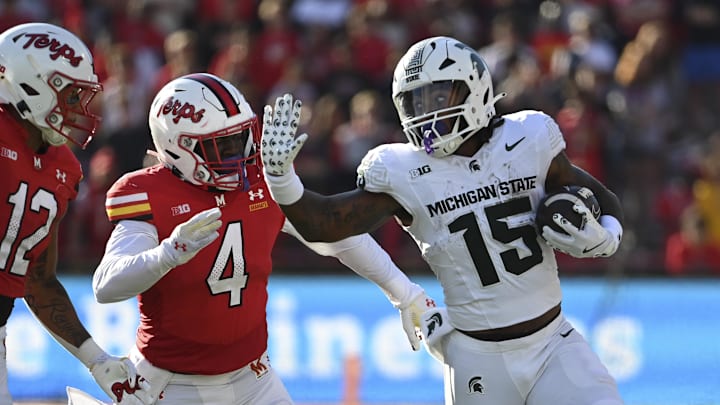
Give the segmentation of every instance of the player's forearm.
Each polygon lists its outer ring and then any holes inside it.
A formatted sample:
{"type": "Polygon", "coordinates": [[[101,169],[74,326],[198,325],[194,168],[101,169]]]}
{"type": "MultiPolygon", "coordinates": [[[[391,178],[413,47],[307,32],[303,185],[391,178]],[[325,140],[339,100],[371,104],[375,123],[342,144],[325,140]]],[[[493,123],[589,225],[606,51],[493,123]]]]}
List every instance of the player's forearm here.
{"type": "Polygon", "coordinates": [[[97,302],[104,303],[122,301],[133,297],[147,290],[172,269],[171,265],[164,261],[155,229],[152,225],[138,221],[121,221],[114,229],[108,241],[105,254],[93,276],[93,289],[97,302]]]}
{"type": "Polygon", "coordinates": [[[624,221],[624,215],[621,203],[616,195],[597,179],[580,167],[574,166],[573,167],[575,174],[577,180],[573,184],[585,185],[593,191],[600,205],[602,214],[614,217],[621,225],[624,221]]]}
{"type": "Polygon", "coordinates": [[[281,205],[283,212],[306,240],[314,242],[331,242],[340,240],[348,237],[354,235],[349,229],[344,228],[339,220],[343,216],[340,212],[331,209],[326,200],[327,197],[322,196],[311,191],[306,190],[302,198],[293,204],[289,205],[281,205]]]}
{"type": "Polygon", "coordinates": [[[339,194],[328,197],[305,189],[301,181],[294,171],[280,176],[273,175],[266,173],[265,178],[273,198],[280,206],[287,217],[295,226],[300,233],[306,240],[314,242],[330,242],[340,240],[350,236],[368,232],[370,228],[360,227],[356,227],[354,222],[349,221],[354,215],[350,206],[346,204],[344,196],[350,193],[339,194]]]}
{"type": "Polygon", "coordinates": [[[160,260],[161,254],[159,247],[130,256],[106,255],[96,270],[93,277],[93,289],[97,302],[106,303],[122,301],[134,297],[150,288],[172,269],[160,260]]]}
{"type": "Polygon", "coordinates": [[[26,284],[25,303],[39,322],[68,350],[78,347],[91,336],[81,323],[66,291],[62,285],[56,278],[46,280],[29,280],[26,284]]]}
{"type": "Polygon", "coordinates": [[[393,305],[397,307],[408,302],[418,294],[423,289],[418,285],[413,283],[395,264],[387,252],[368,234],[364,234],[345,239],[330,245],[335,251],[333,255],[342,263],[358,274],[374,283],[381,288],[393,305]]]}
{"type": "Polygon", "coordinates": [[[99,355],[105,353],[97,345],[80,321],[76,311],[65,289],[55,275],[54,249],[50,249],[42,254],[33,264],[33,269],[29,272],[26,282],[24,299],[30,311],[56,341],[70,353],[81,361],[86,367],[90,368],[93,362],[99,355]]]}

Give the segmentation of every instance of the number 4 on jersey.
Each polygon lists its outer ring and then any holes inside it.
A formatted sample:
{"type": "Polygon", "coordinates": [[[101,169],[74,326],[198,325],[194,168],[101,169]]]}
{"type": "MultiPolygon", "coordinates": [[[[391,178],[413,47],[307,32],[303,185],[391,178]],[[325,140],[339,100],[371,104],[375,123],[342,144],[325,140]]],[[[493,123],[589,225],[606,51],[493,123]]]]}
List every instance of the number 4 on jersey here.
{"type": "Polygon", "coordinates": [[[229,293],[229,303],[231,307],[242,305],[242,290],[246,287],[248,276],[245,272],[245,261],[243,253],[243,245],[242,222],[228,223],[226,231],[223,236],[222,242],[211,271],[206,280],[212,294],[217,295],[224,293],[229,293]],[[229,264],[232,268],[232,274],[223,277],[229,264]]]}

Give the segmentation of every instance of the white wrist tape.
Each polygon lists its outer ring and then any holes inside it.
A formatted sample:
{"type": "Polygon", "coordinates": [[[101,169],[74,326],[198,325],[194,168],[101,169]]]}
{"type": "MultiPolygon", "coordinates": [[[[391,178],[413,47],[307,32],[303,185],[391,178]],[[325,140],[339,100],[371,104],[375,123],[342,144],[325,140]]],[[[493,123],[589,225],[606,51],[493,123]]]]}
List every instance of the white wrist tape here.
{"type": "Polygon", "coordinates": [[[100,358],[107,355],[104,350],[100,348],[92,338],[88,338],[77,350],[76,357],[89,369],[93,368],[92,367],[97,361],[100,358]]]}
{"type": "Polygon", "coordinates": [[[618,220],[614,217],[610,215],[601,215],[599,219],[599,223],[618,241],[618,243],[622,240],[623,230],[622,226],[618,220]]]}
{"type": "Polygon", "coordinates": [[[420,286],[412,282],[402,273],[392,277],[383,284],[380,287],[395,308],[403,308],[408,306],[416,298],[421,294],[424,293],[424,289],[420,286]]]}
{"type": "Polygon", "coordinates": [[[266,182],[270,189],[270,193],[273,199],[280,205],[290,205],[298,201],[302,196],[304,192],[304,186],[299,178],[293,170],[292,170],[285,174],[280,176],[268,174],[266,170],[264,173],[266,182]]]}

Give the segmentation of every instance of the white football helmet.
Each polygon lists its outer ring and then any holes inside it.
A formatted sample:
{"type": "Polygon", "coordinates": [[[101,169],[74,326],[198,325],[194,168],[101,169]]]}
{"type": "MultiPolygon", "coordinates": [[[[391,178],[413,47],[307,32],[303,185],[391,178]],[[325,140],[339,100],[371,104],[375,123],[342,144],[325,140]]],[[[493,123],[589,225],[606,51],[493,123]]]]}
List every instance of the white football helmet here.
{"type": "Polygon", "coordinates": [[[206,190],[246,190],[260,179],[261,173],[259,154],[260,131],[257,117],[239,90],[230,83],[211,74],[197,73],[177,78],[167,84],[158,92],[150,108],[149,124],[158,159],[183,179],[206,190]]]}
{"type": "Polygon", "coordinates": [[[494,104],[506,94],[494,95],[491,76],[486,64],[475,50],[463,43],[448,37],[433,37],[418,42],[411,46],[400,60],[395,69],[392,86],[392,97],[405,134],[409,141],[418,148],[424,149],[426,153],[440,158],[454,153],[464,141],[479,130],[489,125],[491,118],[496,114],[494,104]]]}
{"type": "Polygon", "coordinates": [[[68,139],[84,148],[89,143],[98,127],[100,119],[88,110],[88,105],[92,99],[102,88],[94,71],[93,58],[87,46],[74,34],[60,27],[44,23],[28,23],[13,27],[0,34],[0,103],[13,105],[22,118],[26,119],[40,130],[46,142],[55,146],[64,144],[68,139]]]}

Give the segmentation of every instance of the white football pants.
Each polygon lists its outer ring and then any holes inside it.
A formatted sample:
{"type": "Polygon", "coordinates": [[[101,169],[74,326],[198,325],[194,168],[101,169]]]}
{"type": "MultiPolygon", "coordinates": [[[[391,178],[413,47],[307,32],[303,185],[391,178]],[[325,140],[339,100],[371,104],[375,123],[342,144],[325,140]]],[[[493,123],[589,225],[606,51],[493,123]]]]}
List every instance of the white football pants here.
{"type": "Polygon", "coordinates": [[[3,325],[5,326],[0,327],[0,405],[12,405],[12,399],[8,387],[8,376],[7,361],[5,341],[6,337],[7,329],[7,325],[3,325]]]}
{"type": "Polygon", "coordinates": [[[587,342],[561,315],[547,326],[534,334],[521,338],[498,342],[480,341],[454,330],[441,339],[438,344],[444,356],[445,405],[493,404],[516,405],[623,405],[623,403],[614,380],[587,342]]]}
{"type": "Polygon", "coordinates": [[[267,353],[263,354],[259,359],[240,369],[220,375],[200,375],[178,374],[157,368],[144,358],[134,346],[130,353],[129,357],[136,366],[138,373],[150,381],[152,395],[159,399],[155,404],[162,405],[293,405],[292,400],[280,378],[270,365],[267,353]]]}

